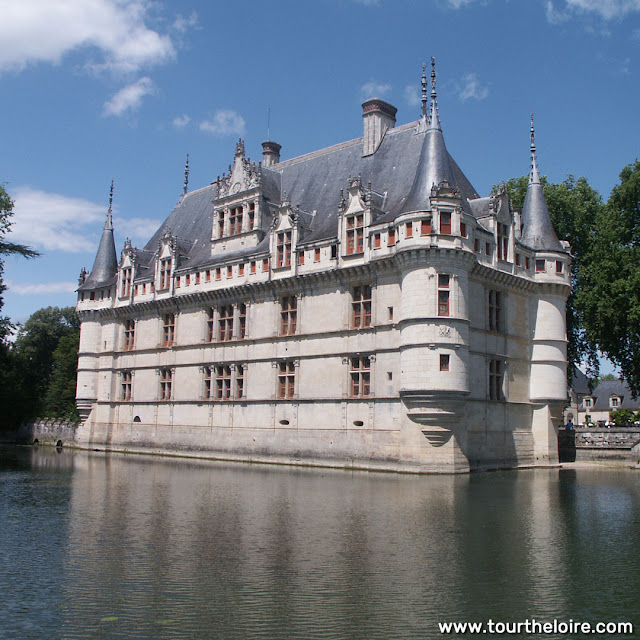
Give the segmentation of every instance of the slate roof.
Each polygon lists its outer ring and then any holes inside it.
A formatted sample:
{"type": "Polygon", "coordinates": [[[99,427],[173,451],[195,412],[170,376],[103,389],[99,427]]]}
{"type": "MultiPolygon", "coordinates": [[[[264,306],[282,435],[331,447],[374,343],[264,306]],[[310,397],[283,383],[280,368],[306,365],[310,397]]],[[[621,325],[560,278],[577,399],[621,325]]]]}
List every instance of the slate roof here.
{"type": "Polygon", "coordinates": [[[85,280],[78,288],[79,291],[94,289],[98,287],[107,286],[115,283],[118,265],[116,253],[111,215],[111,209],[109,209],[94,264],[89,275],[85,280]]]}
{"type": "Polygon", "coordinates": [[[593,405],[589,410],[590,412],[607,411],[611,410],[610,403],[610,396],[617,396],[621,399],[618,409],[628,409],[634,411],[640,410],[640,397],[633,399],[630,389],[625,381],[614,380],[612,381],[601,381],[589,397],[594,399],[593,405]]]}
{"type": "MultiPolygon", "coordinates": [[[[478,194],[445,148],[441,130],[416,133],[418,121],[388,130],[375,154],[362,157],[362,137],[273,165],[269,168],[261,167],[263,197],[268,201],[279,203],[286,193],[291,204],[312,215],[310,227],[303,240],[303,244],[337,239],[340,191],[346,189],[348,178],[360,176],[363,185],[371,184],[373,190],[381,195],[381,207],[384,213],[375,223],[390,222],[407,208],[407,196],[411,191],[418,171],[428,174],[421,181],[421,189],[431,177],[440,175],[439,169],[432,170],[433,163],[446,165],[445,177],[460,190],[465,209],[473,213],[467,199],[478,199],[478,194]],[[432,144],[434,136],[441,139],[432,144]]],[[[216,196],[216,185],[212,184],[199,190],[187,193],[145,246],[145,250],[152,253],[157,250],[159,241],[167,229],[182,242],[191,243],[182,260],[182,267],[192,267],[229,261],[243,256],[267,254],[269,241],[265,238],[259,245],[234,252],[211,256],[209,242],[212,230],[213,202],[216,196]]],[[[408,205],[420,206],[415,197],[408,205]]],[[[429,210],[428,200],[420,210],[429,210]]],[[[419,195],[424,195],[425,186],[419,195]]]]}

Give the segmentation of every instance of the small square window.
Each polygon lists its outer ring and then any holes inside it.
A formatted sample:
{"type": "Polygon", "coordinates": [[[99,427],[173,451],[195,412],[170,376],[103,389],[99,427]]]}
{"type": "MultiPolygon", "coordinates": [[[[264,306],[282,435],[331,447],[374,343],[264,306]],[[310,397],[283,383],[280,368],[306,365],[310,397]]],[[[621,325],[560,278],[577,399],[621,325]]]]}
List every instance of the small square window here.
{"type": "Polygon", "coordinates": [[[562,274],[563,272],[563,263],[560,261],[556,261],[556,267],[555,269],[557,274],[562,274]]]}
{"type": "Polygon", "coordinates": [[[408,222],[407,224],[406,222],[406,237],[409,238],[413,236],[413,224],[412,222],[408,222]]]}
{"type": "Polygon", "coordinates": [[[546,271],[546,267],[545,260],[539,259],[537,259],[535,264],[537,273],[542,273],[546,271]]]}
{"type": "Polygon", "coordinates": [[[440,360],[440,371],[449,371],[450,363],[450,358],[449,354],[440,354],[439,358],[440,360]]]}
{"type": "Polygon", "coordinates": [[[320,260],[321,255],[320,248],[315,248],[314,253],[314,262],[319,262],[320,260]]]}
{"type": "Polygon", "coordinates": [[[377,249],[381,247],[381,235],[380,233],[376,233],[375,235],[374,233],[374,248],[377,249]]]}

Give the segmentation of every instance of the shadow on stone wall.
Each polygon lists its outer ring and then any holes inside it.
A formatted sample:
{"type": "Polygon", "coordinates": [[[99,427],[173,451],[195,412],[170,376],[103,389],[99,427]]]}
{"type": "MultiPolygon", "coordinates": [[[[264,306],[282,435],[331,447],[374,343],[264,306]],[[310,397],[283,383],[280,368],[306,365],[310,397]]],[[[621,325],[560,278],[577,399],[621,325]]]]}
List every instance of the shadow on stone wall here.
{"type": "Polygon", "coordinates": [[[51,444],[53,445],[69,443],[74,441],[77,427],[80,423],[69,421],[52,419],[50,420],[40,420],[30,421],[22,424],[17,432],[16,439],[17,443],[22,444],[32,444],[36,441],[41,444],[51,444]]]}
{"type": "Polygon", "coordinates": [[[616,461],[638,463],[640,451],[640,429],[636,428],[579,428],[572,430],[559,429],[558,436],[559,462],[587,461],[616,461]]]}

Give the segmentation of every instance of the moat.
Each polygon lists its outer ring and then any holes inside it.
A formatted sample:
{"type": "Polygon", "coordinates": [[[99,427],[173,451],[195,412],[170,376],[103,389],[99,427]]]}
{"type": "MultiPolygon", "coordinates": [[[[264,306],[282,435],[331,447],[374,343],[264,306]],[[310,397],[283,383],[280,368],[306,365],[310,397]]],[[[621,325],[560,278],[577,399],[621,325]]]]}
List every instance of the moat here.
{"type": "Polygon", "coordinates": [[[640,631],[640,486],[636,471],[602,468],[544,469],[451,476],[421,476],[273,467],[63,450],[46,447],[0,447],[0,588],[4,614],[0,619],[1,639],[149,638],[228,639],[424,639],[441,637],[438,622],[552,620],[629,621],[640,631]]]}

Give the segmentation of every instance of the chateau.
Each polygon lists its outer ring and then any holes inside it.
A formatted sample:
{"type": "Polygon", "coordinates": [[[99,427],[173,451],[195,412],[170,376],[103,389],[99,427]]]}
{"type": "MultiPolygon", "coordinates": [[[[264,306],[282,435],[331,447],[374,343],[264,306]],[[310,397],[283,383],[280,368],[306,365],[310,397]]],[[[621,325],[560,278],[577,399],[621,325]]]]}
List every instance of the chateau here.
{"type": "Polygon", "coordinates": [[[531,174],[523,211],[514,211],[504,189],[481,198],[448,152],[439,119],[432,60],[430,101],[423,71],[421,118],[396,128],[396,108],[379,98],[363,102],[363,137],[284,161],[279,143],[263,142],[261,162],[250,161],[240,140],[227,173],[197,191],[185,190],[178,204],[143,249],[126,242],[117,260],[110,206],[93,269],[81,273],[77,307],[81,322],[77,402],[83,421],[77,433],[78,444],[132,451],[176,452],[220,459],[419,472],[456,472],[557,462],[557,431],[567,399],[565,304],[570,288],[570,248],[556,239],[542,191],[531,126],[531,174]]]}

